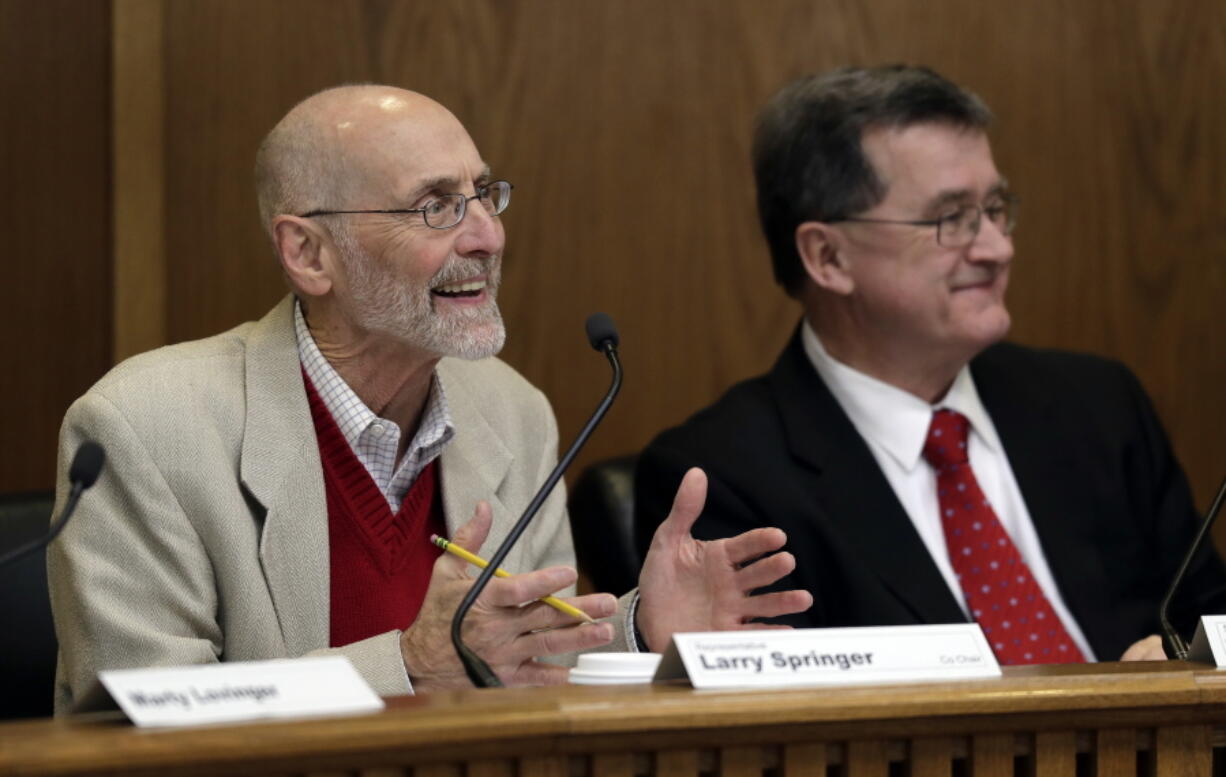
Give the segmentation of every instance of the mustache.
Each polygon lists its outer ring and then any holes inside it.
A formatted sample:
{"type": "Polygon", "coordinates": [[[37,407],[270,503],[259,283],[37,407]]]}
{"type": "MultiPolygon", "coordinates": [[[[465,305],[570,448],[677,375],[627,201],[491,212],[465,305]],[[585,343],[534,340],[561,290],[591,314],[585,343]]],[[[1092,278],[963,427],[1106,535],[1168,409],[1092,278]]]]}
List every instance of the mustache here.
{"type": "Polygon", "coordinates": [[[457,257],[447,261],[435,274],[431,279],[429,284],[431,288],[462,281],[477,275],[488,273],[490,284],[496,283],[499,275],[500,255],[495,255],[484,259],[477,259],[457,257]]]}

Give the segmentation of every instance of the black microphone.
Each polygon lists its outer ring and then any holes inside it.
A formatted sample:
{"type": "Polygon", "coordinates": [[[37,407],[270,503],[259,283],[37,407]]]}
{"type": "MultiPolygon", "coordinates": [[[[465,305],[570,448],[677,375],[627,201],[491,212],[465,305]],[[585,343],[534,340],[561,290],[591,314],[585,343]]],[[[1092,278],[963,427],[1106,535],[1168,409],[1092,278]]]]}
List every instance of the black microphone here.
{"type": "Polygon", "coordinates": [[[501,564],[593,431],[604,417],[621,387],[622,371],[617,352],[619,340],[615,326],[608,314],[596,313],[588,318],[585,325],[589,341],[593,348],[604,353],[614,371],[610,388],[582,430],[543,484],[459,605],[452,621],[451,636],[453,644],[469,678],[476,687],[502,687],[502,683],[487,663],[463,643],[461,631],[464,618],[501,564]]]}
{"type": "Polygon", "coordinates": [[[1226,479],[1225,477],[1202,523],[1199,531],[1168,590],[1159,610],[1159,617],[1166,641],[1166,646],[1177,660],[1186,660],[1189,653],[1189,646],[1169,622],[1168,610],[1177,589],[1183,581],[1194,557],[1200,550],[1226,498],[1226,479]]]}
{"type": "Polygon", "coordinates": [[[105,459],[105,452],[101,445],[92,441],[85,441],[77,450],[70,465],[68,476],[71,488],[60,519],[54,523],[44,536],[28,542],[0,557],[0,568],[46,546],[56,538],[65,526],[74,511],[81,494],[95,483],[103,467],[105,459]]]}

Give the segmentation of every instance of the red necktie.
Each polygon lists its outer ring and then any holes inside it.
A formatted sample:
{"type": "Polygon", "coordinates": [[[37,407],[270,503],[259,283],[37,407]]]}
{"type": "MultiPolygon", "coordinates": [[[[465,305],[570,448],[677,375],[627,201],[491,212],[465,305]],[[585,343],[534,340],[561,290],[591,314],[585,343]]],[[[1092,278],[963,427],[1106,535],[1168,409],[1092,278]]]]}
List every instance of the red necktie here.
{"type": "Polygon", "coordinates": [[[922,455],[936,471],[938,499],[948,554],[974,620],[979,623],[1000,664],[1076,663],[1085,661],[982,492],[969,463],[967,449],[969,423],[963,415],[945,408],[934,413],[922,455]]]}

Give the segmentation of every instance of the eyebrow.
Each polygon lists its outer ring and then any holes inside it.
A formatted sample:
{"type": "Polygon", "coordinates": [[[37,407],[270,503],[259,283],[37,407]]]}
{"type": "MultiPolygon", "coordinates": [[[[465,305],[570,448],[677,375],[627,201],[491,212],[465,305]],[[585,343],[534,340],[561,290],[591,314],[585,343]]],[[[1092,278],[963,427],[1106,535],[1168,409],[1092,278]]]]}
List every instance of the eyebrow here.
{"type": "MultiPolygon", "coordinates": [[[[938,193],[928,204],[924,209],[925,213],[934,214],[946,205],[965,202],[973,199],[974,193],[970,189],[958,189],[946,190],[938,193]]],[[[1001,195],[1008,192],[1009,188],[1007,180],[1002,177],[986,192],[985,199],[1001,195]]]]}
{"type": "MultiPolygon", "coordinates": [[[[454,192],[462,186],[463,182],[453,176],[439,176],[423,180],[410,191],[406,201],[413,202],[428,192],[435,191],[454,192]]],[[[491,175],[489,165],[484,165],[479,176],[475,179],[475,183],[480,184],[488,181],[491,175]]]]}

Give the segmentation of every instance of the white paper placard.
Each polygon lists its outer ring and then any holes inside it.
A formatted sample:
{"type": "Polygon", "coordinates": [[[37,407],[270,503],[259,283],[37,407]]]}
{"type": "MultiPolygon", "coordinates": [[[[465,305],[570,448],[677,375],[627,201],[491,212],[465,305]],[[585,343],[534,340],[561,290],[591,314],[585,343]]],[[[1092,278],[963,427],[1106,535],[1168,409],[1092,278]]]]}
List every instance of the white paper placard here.
{"type": "Polygon", "coordinates": [[[360,676],[347,658],[340,656],[307,658],[146,669],[109,670],[99,673],[99,679],[120,707],[138,727],[183,726],[262,719],[361,713],[381,710],[385,705],[360,676]]]}
{"type": "Polygon", "coordinates": [[[1201,618],[1189,649],[1188,660],[1215,664],[1219,668],[1226,668],[1226,615],[1206,615],[1201,618]]]}
{"type": "Polygon", "coordinates": [[[695,688],[794,687],[1000,677],[1000,668],[977,623],[964,624],[757,631],[688,633],[674,635],[656,674],[656,681],[688,678],[695,688]]]}

